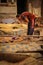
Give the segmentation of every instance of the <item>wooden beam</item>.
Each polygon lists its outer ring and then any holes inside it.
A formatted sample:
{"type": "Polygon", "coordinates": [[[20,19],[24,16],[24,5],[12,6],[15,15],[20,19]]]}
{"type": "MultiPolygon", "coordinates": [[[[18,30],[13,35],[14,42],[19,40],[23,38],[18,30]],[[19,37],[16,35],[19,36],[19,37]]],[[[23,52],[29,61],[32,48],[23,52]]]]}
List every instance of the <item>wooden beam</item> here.
{"type": "MultiPolygon", "coordinates": [[[[23,37],[43,37],[43,35],[23,35],[23,37]]],[[[14,37],[14,35],[0,35],[0,37],[14,37]]],[[[18,37],[18,36],[17,35],[17,37],[18,37]]],[[[22,36],[21,35],[21,37],[22,37],[22,36]]]]}
{"type": "Polygon", "coordinates": [[[43,53],[43,50],[38,50],[36,51],[26,51],[20,52],[20,51],[16,53],[9,53],[11,52],[6,53],[2,52],[4,53],[0,52],[0,54],[10,54],[14,55],[12,54],[16,55],[20,54],[18,55],[31,55],[28,53],[43,53]]]}

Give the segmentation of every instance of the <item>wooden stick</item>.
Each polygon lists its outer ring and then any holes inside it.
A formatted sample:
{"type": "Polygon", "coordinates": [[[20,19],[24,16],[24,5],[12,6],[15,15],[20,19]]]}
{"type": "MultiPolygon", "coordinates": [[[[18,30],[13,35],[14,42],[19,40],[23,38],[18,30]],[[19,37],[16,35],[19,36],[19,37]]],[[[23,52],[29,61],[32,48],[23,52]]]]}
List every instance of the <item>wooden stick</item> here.
{"type": "MultiPolygon", "coordinates": [[[[43,35],[23,35],[23,36],[28,37],[43,37],[43,35]]],[[[14,37],[14,35],[8,35],[10,36],[6,35],[0,35],[0,37],[14,37]]],[[[18,37],[19,37],[19,36],[18,35],[18,37]]],[[[22,36],[21,36],[21,37],[22,37],[22,36]]]]}
{"type": "Polygon", "coordinates": [[[30,55],[30,53],[42,53],[43,51],[43,50],[38,50],[36,51],[27,51],[23,52],[13,53],[1,53],[0,51],[0,54],[13,54],[11,55],[15,54],[13,55],[19,55],[17,54],[22,55],[30,55]]]}

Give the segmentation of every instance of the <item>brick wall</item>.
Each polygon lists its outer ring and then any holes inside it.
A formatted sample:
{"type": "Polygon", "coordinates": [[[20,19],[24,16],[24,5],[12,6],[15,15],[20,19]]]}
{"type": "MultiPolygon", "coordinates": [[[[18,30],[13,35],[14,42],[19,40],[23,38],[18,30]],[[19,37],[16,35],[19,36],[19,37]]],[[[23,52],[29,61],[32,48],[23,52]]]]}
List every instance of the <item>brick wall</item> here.
{"type": "Polygon", "coordinates": [[[1,6],[0,4],[0,18],[2,18],[5,17],[3,18],[8,17],[15,17],[15,16],[17,13],[17,4],[15,2],[14,4],[10,4],[7,6],[1,6]]]}
{"type": "Polygon", "coordinates": [[[31,0],[29,1],[28,2],[28,11],[34,14],[39,17],[41,17],[41,0],[31,0]]]}

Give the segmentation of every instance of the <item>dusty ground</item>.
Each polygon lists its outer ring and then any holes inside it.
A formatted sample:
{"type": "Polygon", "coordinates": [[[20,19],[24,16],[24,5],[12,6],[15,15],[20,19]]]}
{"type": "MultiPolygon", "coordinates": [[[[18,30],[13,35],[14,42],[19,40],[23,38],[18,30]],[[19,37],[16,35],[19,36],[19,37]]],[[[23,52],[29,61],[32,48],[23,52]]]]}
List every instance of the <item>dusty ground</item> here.
{"type": "MultiPolygon", "coordinates": [[[[13,63],[15,62],[9,62],[5,60],[1,60],[0,63],[0,65],[43,65],[43,55],[39,53],[31,53],[30,56],[26,57],[27,58],[19,62],[13,63]]],[[[38,48],[37,45],[33,46],[35,44],[34,42],[32,46],[36,48],[36,46],[38,49],[39,45],[38,48]]],[[[20,59],[21,56],[18,58],[17,59],[18,55],[15,59],[14,57],[14,60],[19,59],[20,59]]],[[[9,56],[6,57],[9,59],[9,56]]],[[[37,42],[38,45],[39,42],[41,41],[37,42]]],[[[41,43],[39,44],[42,44],[43,42],[41,43]]],[[[11,60],[13,58],[12,56],[11,60]]],[[[12,44],[11,46],[13,47],[12,44]]],[[[31,47],[31,44],[30,45],[31,47]]],[[[27,47],[26,46],[26,48],[27,48],[27,47]]],[[[11,56],[10,55],[10,57],[11,57],[11,56]]],[[[0,58],[1,58],[1,57],[0,56],[0,58]]]]}
{"type": "Polygon", "coordinates": [[[33,53],[35,54],[32,53],[29,57],[22,61],[15,63],[10,62],[2,60],[1,62],[0,60],[0,65],[43,65],[43,56],[42,55],[38,53],[33,53]]]}

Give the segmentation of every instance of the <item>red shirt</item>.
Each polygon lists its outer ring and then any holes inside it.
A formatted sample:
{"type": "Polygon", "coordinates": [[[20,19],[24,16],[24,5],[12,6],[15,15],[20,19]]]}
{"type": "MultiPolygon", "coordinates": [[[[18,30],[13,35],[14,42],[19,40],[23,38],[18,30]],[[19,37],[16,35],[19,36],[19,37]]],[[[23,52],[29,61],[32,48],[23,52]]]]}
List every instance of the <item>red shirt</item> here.
{"type": "Polygon", "coordinates": [[[29,16],[30,16],[31,19],[35,19],[35,15],[31,14],[33,13],[25,12],[24,12],[20,15],[29,16]]]}
{"type": "Polygon", "coordinates": [[[28,17],[29,15],[29,19],[30,18],[32,23],[31,27],[34,28],[34,23],[35,15],[34,15],[31,13],[27,12],[23,12],[20,16],[27,16],[28,17]]]}

